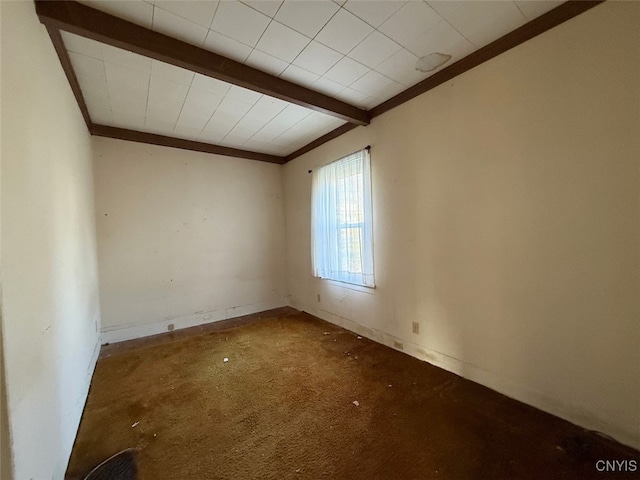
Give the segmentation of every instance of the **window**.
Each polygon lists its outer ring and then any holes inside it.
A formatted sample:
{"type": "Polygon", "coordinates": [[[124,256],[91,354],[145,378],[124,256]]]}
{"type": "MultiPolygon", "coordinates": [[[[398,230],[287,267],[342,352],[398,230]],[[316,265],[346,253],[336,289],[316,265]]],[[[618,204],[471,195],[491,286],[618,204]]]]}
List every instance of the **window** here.
{"type": "Polygon", "coordinates": [[[372,221],[371,182],[370,157],[368,148],[349,155],[314,171],[312,182],[312,248],[314,276],[371,287],[374,287],[372,221]]]}

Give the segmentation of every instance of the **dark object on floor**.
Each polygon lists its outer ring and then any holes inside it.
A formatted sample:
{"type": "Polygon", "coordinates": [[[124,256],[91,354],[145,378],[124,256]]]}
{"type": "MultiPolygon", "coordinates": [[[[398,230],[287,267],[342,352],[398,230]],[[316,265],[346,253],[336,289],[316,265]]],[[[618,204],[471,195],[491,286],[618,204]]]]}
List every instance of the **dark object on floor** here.
{"type": "Polygon", "coordinates": [[[106,460],[92,470],[85,478],[85,480],[135,480],[137,477],[137,467],[135,455],[135,449],[127,449],[116,454],[106,460]]]}

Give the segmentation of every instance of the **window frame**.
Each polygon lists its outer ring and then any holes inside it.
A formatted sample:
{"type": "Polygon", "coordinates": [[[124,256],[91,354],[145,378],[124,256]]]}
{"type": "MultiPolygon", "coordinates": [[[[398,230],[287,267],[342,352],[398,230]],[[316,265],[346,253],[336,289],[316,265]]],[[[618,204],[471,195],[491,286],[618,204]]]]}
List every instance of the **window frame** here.
{"type": "Polygon", "coordinates": [[[311,194],[311,247],[312,275],[319,279],[342,283],[364,289],[376,289],[374,258],[372,175],[369,147],[344,156],[313,171],[311,194]],[[355,175],[359,175],[356,192],[358,192],[356,218],[340,220],[340,212],[348,210],[345,206],[347,194],[354,191],[343,190],[337,193],[340,187],[337,183],[349,177],[348,173],[339,170],[341,161],[345,163],[348,169],[348,162],[359,162],[355,175]],[[341,269],[342,262],[355,254],[360,257],[360,271],[352,271],[341,269]],[[339,246],[343,238],[349,239],[352,229],[357,229],[359,241],[357,249],[349,249],[348,242],[343,250],[339,246]],[[324,214],[319,214],[320,201],[326,202],[322,206],[326,207],[327,197],[333,197],[334,204],[329,203],[335,210],[328,208],[329,214],[323,209],[324,214]],[[326,176],[330,174],[334,177],[334,183],[327,183],[326,176]],[[341,176],[336,176],[339,171],[341,176]],[[323,169],[335,169],[331,171],[323,169]]]}

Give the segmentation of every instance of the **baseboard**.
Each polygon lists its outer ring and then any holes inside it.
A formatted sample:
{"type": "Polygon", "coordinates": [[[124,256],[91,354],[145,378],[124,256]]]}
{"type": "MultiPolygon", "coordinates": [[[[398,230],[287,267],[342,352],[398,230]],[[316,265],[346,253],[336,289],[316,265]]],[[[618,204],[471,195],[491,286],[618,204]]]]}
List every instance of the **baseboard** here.
{"type": "Polygon", "coordinates": [[[166,319],[156,322],[138,325],[122,325],[111,327],[102,328],[102,345],[107,344],[120,342],[155,335],[169,331],[169,326],[173,325],[172,330],[178,330],[197,326],[209,323],[252,314],[285,306],[287,305],[287,301],[284,298],[275,300],[205,312],[200,312],[188,315],[166,319]]]}
{"type": "MultiPolygon", "coordinates": [[[[640,450],[640,437],[639,432],[626,429],[613,419],[604,418],[599,413],[591,411],[583,407],[566,403],[527,386],[499,376],[494,373],[474,365],[392,335],[382,331],[363,326],[351,320],[324,310],[311,308],[303,310],[322,319],[389,347],[403,352],[462,377],[480,384],[509,397],[534,407],[587,429],[604,433],[621,443],[640,450]]],[[[298,305],[294,308],[302,309],[298,305]]]]}

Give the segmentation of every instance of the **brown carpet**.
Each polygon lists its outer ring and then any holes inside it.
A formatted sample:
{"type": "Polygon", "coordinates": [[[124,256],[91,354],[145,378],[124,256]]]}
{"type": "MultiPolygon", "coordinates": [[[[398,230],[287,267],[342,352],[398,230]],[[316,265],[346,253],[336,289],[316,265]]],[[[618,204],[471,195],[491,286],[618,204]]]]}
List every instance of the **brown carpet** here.
{"type": "Polygon", "coordinates": [[[137,449],[139,479],[367,479],[542,479],[637,478],[638,472],[623,474],[599,473],[594,466],[598,459],[640,460],[640,453],[459,377],[303,313],[298,313],[246,323],[239,327],[125,351],[111,348],[111,356],[99,359],[68,471],[68,478],[80,478],[111,454],[131,446],[137,449]]]}

